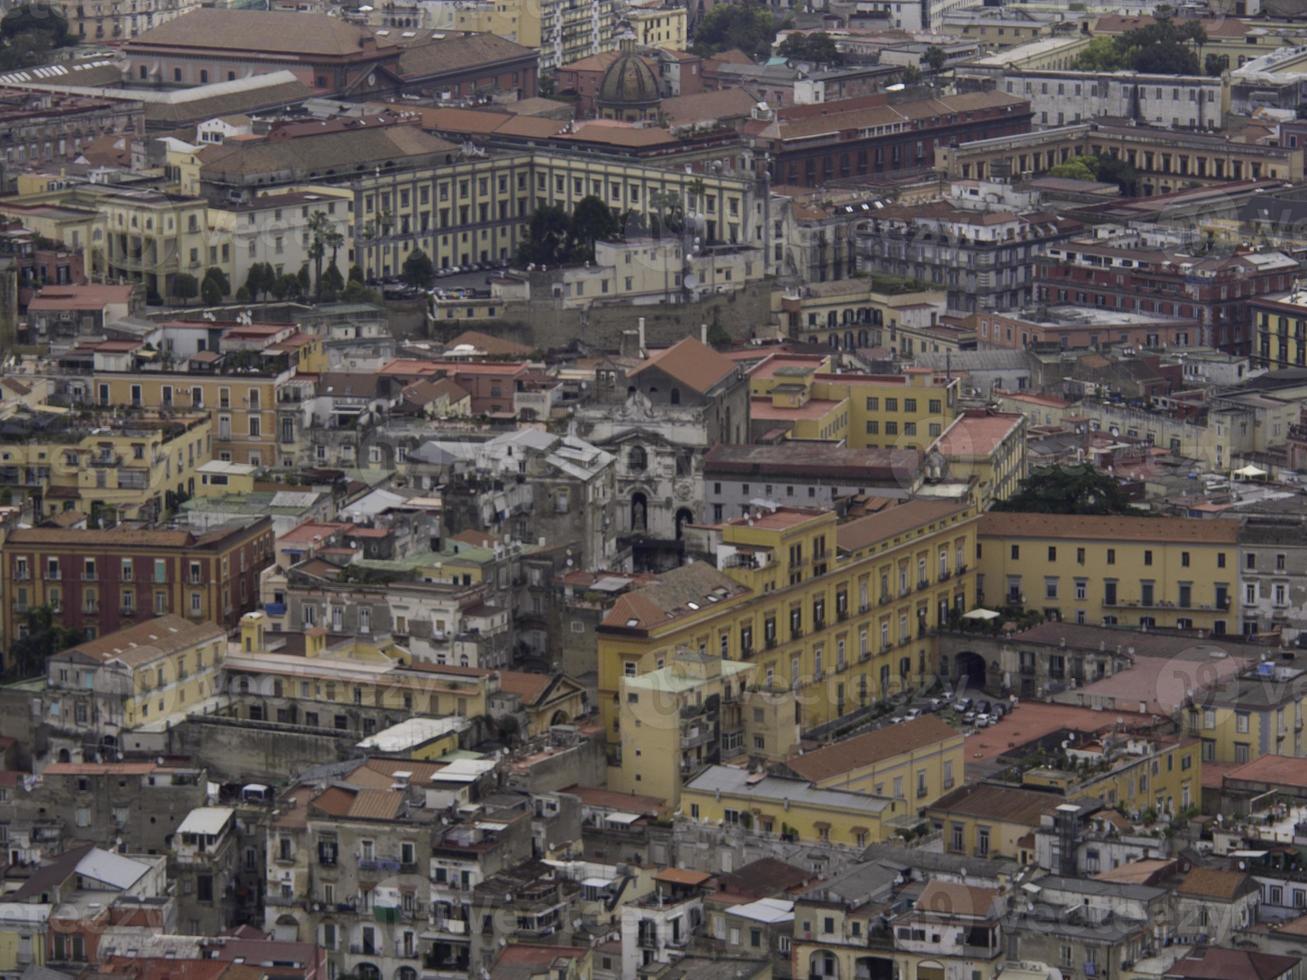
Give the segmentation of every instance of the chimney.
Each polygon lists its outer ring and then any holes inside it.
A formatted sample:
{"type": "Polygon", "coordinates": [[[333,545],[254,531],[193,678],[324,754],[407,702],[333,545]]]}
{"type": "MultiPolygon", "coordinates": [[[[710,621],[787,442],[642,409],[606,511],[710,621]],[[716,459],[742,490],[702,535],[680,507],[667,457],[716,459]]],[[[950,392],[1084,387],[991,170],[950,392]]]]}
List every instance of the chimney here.
{"type": "Polygon", "coordinates": [[[705,323],[701,323],[701,334],[700,339],[702,344],[707,345],[708,343],[708,325],[705,323]]]}
{"type": "Polygon", "coordinates": [[[644,357],[646,349],[645,317],[638,317],[638,342],[639,352],[638,356],[644,357]]]}

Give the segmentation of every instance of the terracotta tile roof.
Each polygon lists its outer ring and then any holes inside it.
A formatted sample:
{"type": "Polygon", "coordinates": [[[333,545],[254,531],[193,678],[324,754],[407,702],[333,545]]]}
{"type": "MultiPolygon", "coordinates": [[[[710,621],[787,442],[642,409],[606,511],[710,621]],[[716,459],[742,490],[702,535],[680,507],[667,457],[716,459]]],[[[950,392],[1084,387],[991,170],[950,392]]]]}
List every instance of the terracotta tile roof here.
{"type": "Polygon", "coordinates": [[[534,673],[523,671],[500,669],[500,689],[520,697],[524,705],[530,706],[536,704],[538,700],[552,685],[557,675],[534,673]]]}
{"type": "Polygon", "coordinates": [[[312,56],[347,56],[361,53],[364,39],[372,36],[369,30],[325,14],[207,8],[200,8],[145,31],[127,44],[127,52],[154,47],[176,47],[269,54],[312,56]]]}
{"type": "Polygon", "coordinates": [[[398,816],[405,798],[404,792],[387,789],[359,789],[340,786],[330,786],[311,801],[310,808],[327,815],[349,819],[392,820],[398,816]]]}
{"type": "Polygon", "coordinates": [[[666,809],[668,805],[664,799],[621,792],[601,787],[593,787],[574,785],[561,790],[561,792],[576,796],[586,805],[654,816],[666,809]]]}
{"type": "Polygon", "coordinates": [[[934,880],[928,881],[915,902],[915,911],[934,914],[986,918],[1001,912],[998,894],[996,890],[934,880]]]}
{"type": "Polygon", "coordinates": [[[734,87],[725,89],[680,96],[662,100],[659,108],[665,122],[670,126],[681,126],[701,122],[717,121],[749,116],[755,104],[753,96],[741,88],[734,87]]]}
{"type": "Polygon", "coordinates": [[[1165,978],[1183,978],[1189,980],[1280,980],[1291,975],[1300,961],[1297,956],[1285,956],[1250,950],[1237,950],[1218,947],[1197,948],[1187,956],[1175,962],[1165,973],[1165,978]]]}
{"type": "Polygon", "coordinates": [[[1092,876],[1094,880],[1123,884],[1150,885],[1175,867],[1175,860],[1153,859],[1146,859],[1126,863],[1092,876]]]}
{"type": "Polygon", "coordinates": [[[706,393],[717,384],[735,372],[736,366],[731,360],[694,338],[687,337],[671,347],[650,356],[640,366],[630,373],[629,377],[634,377],[649,369],[654,368],[700,393],[706,393]]]}
{"type": "Polygon", "coordinates": [[[912,721],[886,727],[827,745],[817,750],[790,757],[784,764],[799,776],[817,783],[845,773],[957,736],[959,732],[932,715],[925,715],[912,721]]]}
{"type": "Polygon", "coordinates": [[[699,561],[660,574],[653,583],[620,596],[602,622],[603,627],[648,630],[714,605],[711,595],[720,601],[743,594],[749,590],[712,566],[699,561]],[[693,602],[698,608],[690,608],[693,602]]]}
{"type": "Polygon", "coordinates": [[[844,551],[855,551],[915,528],[930,524],[967,511],[967,507],[951,501],[913,500],[888,508],[875,514],[844,523],[837,529],[837,546],[844,551]]]}
{"type": "Polygon", "coordinates": [[[814,873],[771,856],[755,860],[733,872],[718,875],[718,881],[722,890],[733,894],[766,897],[782,895],[792,890],[805,887],[820,876],[814,873]]]}
{"type": "Polygon", "coordinates": [[[959,457],[986,457],[1023,423],[1025,417],[1019,413],[968,412],[959,417],[944,433],[935,447],[946,456],[959,457]]]}
{"type": "MultiPolygon", "coordinates": [[[[1307,787],[1307,759],[1279,755],[1269,754],[1260,757],[1248,763],[1228,769],[1224,774],[1226,779],[1297,787],[1307,787]]],[[[1209,764],[1204,763],[1204,776],[1209,764]]]]}
{"type": "Polygon", "coordinates": [[[653,877],[657,881],[694,887],[702,885],[710,881],[713,876],[705,872],[672,867],[659,870],[653,877]]]}
{"type": "Polygon", "coordinates": [[[1226,901],[1232,901],[1249,890],[1257,887],[1253,881],[1245,872],[1215,868],[1195,867],[1182,879],[1176,889],[1176,894],[1185,897],[1208,898],[1226,901]]]}
{"type": "Polygon", "coordinates": [[[1236,544],[1239,526],[1237,521],[1211,520],[1171,517],[1069,515],[990,511],[981,516],[978,530],[979,536],[1045,538],[1053,537],[1105,541],[1152,541],[1174,543],[1190,542],[1199,543],[1236,544]]]}
{"type": "Polygon", "coordinates": [[[137,288],[131,285],[88,284],[84,285],[45,286],[29,303],[29,311],[65,311],[99,309],[111,304],[128,304],[137,288]]]}
{"type": "Polygon", "coordinates": [[[505,38],[487,32],[439,39],[406,47],[399,59],[399,73],[401,77],[419,77],[456,71],[534,56],[534,51],[505,38]]]}
{"type": "Polygon", "coordinates": [[[969,816],[1034,827],[1039,826],[1043,815],[1052,812],[1064,799],[1049,793],[984,783],[961,787],[944,796],[927,808],[927,812],[969,816]]]}
{"type": "Polygon", "coordinates": [[[103,663],[118,660],[133,666],[191,649],[197,645],[225,639],[226,633],[219,625],[209,622],[193,623],[172,614],[151,619],[83,643],[62,652],[57,657],[84,657],[103,663]]]}

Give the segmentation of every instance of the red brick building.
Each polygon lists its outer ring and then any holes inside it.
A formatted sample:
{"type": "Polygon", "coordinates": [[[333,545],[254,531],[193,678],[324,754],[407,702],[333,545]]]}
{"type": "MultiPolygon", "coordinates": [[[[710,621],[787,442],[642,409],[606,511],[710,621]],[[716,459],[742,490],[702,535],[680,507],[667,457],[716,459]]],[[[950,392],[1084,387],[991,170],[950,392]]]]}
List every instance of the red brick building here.
{"type": "Polygon", "coordinates": [[[1278,251],[1227,255],[1193,256],[1150,245],[1138,239],[1101,241],[1078,239],[1052,246],[1036,266],[1037,300],[1044,305],[1071,304],[1195,321],[1199,334],[1188,338],[1190,344],[1215,347],[1230,354],[1246,355],[1252,353],[1253,329],[1249,303],[1253,298],[1291,289],[1300,263],[1278,251]]]}
{"type": "Polygon", "coordinates": [[[55,610],[57,621],[90,637],[105,635],[160,615],[171,614],[193,620],[214,622],[230,630],[237,626],[241,615],[258,605],[260,572],[273,562],[275,536],[270,518],[262,517],[243,524],[230,524],[199,534],[187,530],[118,528],[102,530],[37,527],[12,530],[0,546],[0,573],[7,598],[0,617],[6,642],[22,634],[28,609],[45,605],[55,610]]]}
{"type": "Polygon", "coordinates": [[[840,178],[925,171],[934,167],[937,147],[1029,132],[1033,115],[1029,101],[998,92],[978,92],[950,96],[893,101],[886,94],[778,109],[767,119],[757,119],[745,125],[743,131],[751,141],[759,159],[769,153],[772,181],[788,185],[812,187],[840,178]]]}

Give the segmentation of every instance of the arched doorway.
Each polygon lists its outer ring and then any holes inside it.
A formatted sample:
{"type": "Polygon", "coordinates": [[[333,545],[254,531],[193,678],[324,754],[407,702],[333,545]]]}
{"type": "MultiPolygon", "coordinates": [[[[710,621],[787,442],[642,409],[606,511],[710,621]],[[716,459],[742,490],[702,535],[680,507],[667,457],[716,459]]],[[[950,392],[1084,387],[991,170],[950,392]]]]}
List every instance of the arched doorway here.
{"type": "Polygon", "coordinates": [[[895,980],[894,960],[880,957],[867,956],[856,959],[854,980],[895,980]]]}
{"type": "Polygon", "coordinates": [[[839,980],[839,966],[838,961],[834,953],[828,950],[815,950],[810,954],[808,976],[810,980],[839,980]]]}
{"type": "Polygon", "coordinates": [[[58,762],[63,763],[68,763],[71,761],[70,752],[66,747],[58,751],[57,758],[58,762]]]}
{"type": "Polygon", "coordinates": [[[678,541],[683,539],[683,530],[685,525],[693,522],[693,514],[688,508],[681,508],[677,510],[675,517],[675,536],[678,541]]]}
{"type": "Polygon", "coordinates": [[[642,492],[636,492],[631,496],[630,519],[630,528],[632,532],[647,532],[647,496],[642,492]]]}
{"type": "Polygon", "coordinates": [[[962,651],[954,656],[954,665],[955,677],[959,687],[964,687],[969,690],[979,691],[984,689],[986,677],[986,664],[984,658],[979,654],[969,651],[962,651]]]}
{"type": "Polygon", "coordinates": [[[407,966],[402,966],[396,970],[395,976],[395,980],[417,980],[417,973],[414,968],[407,966]]]}
{"type": "Polygon", "coordinates": [[[299,942],[299,924],[293,915],[285,914],[278,917],[274,925],[274,938],[279,941],[288,942],[299,942]]]}
{"type": "Polygon", "coordinates": [[[551,717],[550,725],[567,725],[569,722],[569,717],[566,711],[560,710],[555,711],[551,717]]]}
{"type": "Polygon", "coordinates": [[[371,963],[364,962],[357,965],[355,969],[355,974],[358,980],[381,980],[381,971],[377,966],[371,963]]]}

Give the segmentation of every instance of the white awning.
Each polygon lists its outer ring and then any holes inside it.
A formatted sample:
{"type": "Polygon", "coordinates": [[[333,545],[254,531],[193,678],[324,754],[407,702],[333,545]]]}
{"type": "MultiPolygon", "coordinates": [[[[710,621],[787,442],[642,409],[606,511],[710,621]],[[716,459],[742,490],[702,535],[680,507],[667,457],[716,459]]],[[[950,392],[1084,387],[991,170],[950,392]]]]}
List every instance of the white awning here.
{"type": "Polygon", "coordinates": [[[604,818],[607,822],[627,825],[631,824],[640,819],[640,815],[619,811],[607,813],[604,818]]]}

